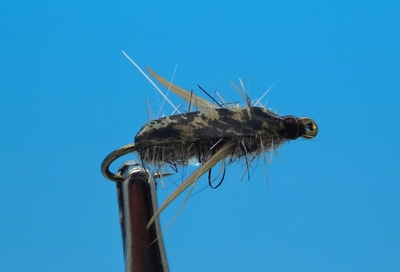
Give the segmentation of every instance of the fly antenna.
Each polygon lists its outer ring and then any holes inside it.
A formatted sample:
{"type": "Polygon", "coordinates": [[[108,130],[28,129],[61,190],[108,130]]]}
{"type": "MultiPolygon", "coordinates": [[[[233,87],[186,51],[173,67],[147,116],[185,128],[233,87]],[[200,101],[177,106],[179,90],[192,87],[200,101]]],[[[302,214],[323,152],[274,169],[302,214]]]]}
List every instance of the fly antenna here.
{"type": "Polygon", "coordinates": [[[179,109],[175,107],[175,106],[167,97],[158,87],[148,76],[140,67],[140,66],[133,61],[122,49],[122,52],[127,59],[133,64],[146,79],[150,82],[163,97],[172,107],[176,112],[180,113],[179,109]]]}
{"type": "Polygon", "coordinates": [[[271,87],[266,90],[262,96],[258,99],[257,100],[255,103],[255,105],[259,105],[262,106],[261,101],[270,91],[279,81],[279,78],[276,82],[271,85],[271,87]]]}

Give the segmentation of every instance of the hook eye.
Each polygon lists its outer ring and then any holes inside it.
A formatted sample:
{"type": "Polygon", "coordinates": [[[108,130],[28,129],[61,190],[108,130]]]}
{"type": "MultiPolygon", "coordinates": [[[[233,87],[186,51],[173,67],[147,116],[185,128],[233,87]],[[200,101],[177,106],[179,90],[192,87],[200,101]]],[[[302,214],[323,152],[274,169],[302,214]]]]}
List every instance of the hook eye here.
{"type": "Polygon", "coordinates": [[[305,135],[304,133],[301,137],[305,138],[306,139],[313,139],[318,133],[318,128],[316,122],[312,119],[308,117],[302,117],[298,119],[300,120],[304,123],[305,127],[305,135]]]}

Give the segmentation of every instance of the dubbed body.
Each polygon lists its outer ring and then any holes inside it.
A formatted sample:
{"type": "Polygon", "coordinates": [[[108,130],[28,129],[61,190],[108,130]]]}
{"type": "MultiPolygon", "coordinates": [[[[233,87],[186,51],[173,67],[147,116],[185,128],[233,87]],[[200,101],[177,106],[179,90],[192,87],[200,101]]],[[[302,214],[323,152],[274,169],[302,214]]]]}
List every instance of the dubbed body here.
{"type": "Polygon", "coordinates": [[[144,161],[154,163],[167,162],[184,165],[192,158],[196,158],[199,162],[203,162],[213,155],[218,148],[228,141],[234,140],[238,143],[236,148],[230,156],[234,159],[252,153],[258,153],[278,147],[286,141],[302,137],[309,138],[316,130],[315,124],[303,118],[298,118],[291,116],[279,116],[262,107],[243,107],[237,106],[232,108],[210,108],[200,111],[174,115],[154,120],[143,126],[135,138],[135,143],[141,157],[144,161]]]}

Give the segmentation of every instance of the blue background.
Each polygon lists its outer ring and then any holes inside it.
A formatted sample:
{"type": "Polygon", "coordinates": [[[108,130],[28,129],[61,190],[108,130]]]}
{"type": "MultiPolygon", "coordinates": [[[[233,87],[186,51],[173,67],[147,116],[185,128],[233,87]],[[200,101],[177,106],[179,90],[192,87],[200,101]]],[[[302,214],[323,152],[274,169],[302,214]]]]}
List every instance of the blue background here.
{"type": "MultiPolygon", "coordinates": [[[[115,186],[100,174],[100,164],[105,156],[116,148],[131,142],[141,126],[149,120],[149,108],[152,116],[158,115],[162,101],[148,82],[120,52],[124,49],[141,67],[148,66],[169,79],[177,66],[174,83],[190,90],[198,84],[211,92],[218,90],[227,101],[242,101],[229,82],[242,78],[251,97],[255,100],[276,83],[262,102],[282,115],[310,116],[318,122],[320,132],[314,141],[299,140],[283,145],[264,169],[262,159],[250,180],[240,178],[244,170],[244,162],[230,166],[223,185],[216,190],[208,189],[191,197],[181,213],[164,236],[171,271],[400,271],[400,203],[398,126],[400,73],[400,5],[397,1],[136,1],[3,1],[0,5],[0,115],[1,185],[0,208],[0,271],[122,271],[124,267],[115,186]]],[[[184,200],[183,195],[161,216],[164,227],[170,222],[184,200]]],[[[161,202],[176,186],[166,180],[167,186],[158,190],[161,202]]],[[[198,190],[208,184],[205,177],[199,181],[198,190]]],[[[169,115],[173,110],[166,105],[160,111],[169,115]]]]}

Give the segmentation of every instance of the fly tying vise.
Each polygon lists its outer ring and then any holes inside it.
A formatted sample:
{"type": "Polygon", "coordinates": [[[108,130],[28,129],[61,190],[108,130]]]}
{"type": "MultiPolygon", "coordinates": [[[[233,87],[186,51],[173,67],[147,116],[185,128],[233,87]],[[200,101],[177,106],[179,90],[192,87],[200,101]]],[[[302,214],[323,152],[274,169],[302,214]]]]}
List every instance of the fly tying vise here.
{"type": "MultiPolygon", "coordinates": [[[[109,167],[112,162],[119,157],[132,152],[137,152],[142,162],[158,166],[168,164],[184,166],[189,164],[189,160],[196,159],[200,165],[167,199],[150,220],[147,226],[150,226],[161,212],[177,197],[185,190],[220,161],[232,162],[242,158],[250,157],[250,161],[257,157],[260,153],[275,149],[285,142],[299,138],[312,139],[318,134],[317,123],[309,117],[280,116],[261,106],[253,106],[245,93],[247,105],[229,107],[220,104],[216,105],[187,91],[173,84],[160,76],[147,67],[148,72],[162,85],[200,110],[196,111],[173,115],[153,120],[143,126],[136,136],[133,144],[129,144],[114,151],[104,159],[101,167],[103,175],[110,180],[121,182],[123,178],[120,173],[114,174],[110,172],[109,167]]],[[[167,174],[157,173],[153,177],[160,177],[167,174]]]]}

